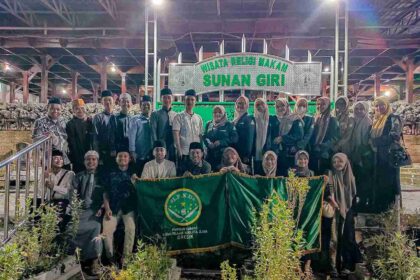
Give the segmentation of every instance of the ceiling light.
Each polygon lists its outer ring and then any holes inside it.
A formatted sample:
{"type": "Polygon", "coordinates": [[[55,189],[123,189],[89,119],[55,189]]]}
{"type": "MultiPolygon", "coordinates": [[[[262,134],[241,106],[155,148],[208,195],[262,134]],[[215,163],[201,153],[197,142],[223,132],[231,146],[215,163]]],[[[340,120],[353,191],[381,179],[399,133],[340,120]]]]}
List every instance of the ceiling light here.
{"type": "Polygon", "coordinates": [[[161,6],[162,5],[164,1],[162,0],[151,0],[151,3],[155,6],[161,6]]]}
{"type": "Polygon", "coordinates": [[[385,96],[389,97],[391,94],[391,92],[389,91],[385,91],[384,94],[385,96]]]}
{"type": "Polygon", "coordinates": [[[329,72],[330,70],[328,66],[326,67],[324,67],[324,72],[329,72]]]}
{"type": "Polygon", "coordinates": [[[67,94],[67,91],[64,87],[62,90],[62,94],[67,94]]]}
{"type": "Polygon", "coordinates": [[[10,65],[7,63],[5,63],[4,68],[5,71],[10,71],[11,69],[10,65]]]}
{"type": "Polygon", "coordinates": [[[113,64],[112,64],[110,69],[111,71],[111,72],[115,73],[117,70],[116,66],[113,64]]]}

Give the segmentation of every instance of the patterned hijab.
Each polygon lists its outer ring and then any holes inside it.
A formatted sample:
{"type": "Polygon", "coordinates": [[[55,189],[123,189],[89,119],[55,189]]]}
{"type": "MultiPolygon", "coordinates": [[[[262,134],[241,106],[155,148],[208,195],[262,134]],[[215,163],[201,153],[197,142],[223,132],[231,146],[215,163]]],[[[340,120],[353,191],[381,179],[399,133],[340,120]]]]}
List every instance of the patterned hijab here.
{"type": "Polygon", "coordinates": [[[277,155],[272,151],[268,151],[264,154],[263,158],[262,163],[263,170],[265,174],[265,176],[270,177],[274,177],[276,176],[277,166],[277,155]],[[268,156],[273,156],[275,164],[274,165],[272,168],[268,168],[266,162],[266,158],[267,160],[268,156]]]}
{"type": "Polygon", "coordinates": [[[340,209],[340,214],[344,219],[348,211],[352,206],[353,200],[356,195],[356,188],[355,179],[353,174],[351,165],[346,154],[342,153],[336,153],[332,158],[332,163],[335,158],[339,158],[346,163],[343,170],[335,170],[333,167],[330,175],[330,179],[332,184],[335,197],[340,209]]]}
{"type": "Polygon", "coordinates": [[[381,114],[377,112],[375,112],[371,133],[371,136],[374,138],[380,137],[382,134],[386,121],[388,117],[392,112],[392,109],[388,99],[384,97],[378,97],[374,102],[375,106],[377,104],[381,104],[385,105],[386,109],[386,110],[385,114],[381,114]]]}
{"type": "Polygon", "coordinates": [[[305,155],[307,158],[309,163],[309,153],[304,150],[299,150],[295,155],[296,174],[296,175],[300,177],[309,177],[311,176],[311,172],[308,166],[304,167],[303,168],[298,166],[298,160],[301,155],[305,155]]]}
{"type": "Polygon", "coordinates": [[[227,120],[227,118],[226,111],[224,107],[220,105],[216,105],[213,109],[213,114],[216,110],[220,110],[221,114],[223,115],[221,119],[217,123],[213,118],[213,127],[215,128],[220,127],[226,124],[227,120]]]}
{"type": "Polygon", "coordinates": [[[298,119],[301,119],[300,115],[296,113],[290,113],[290,107],[289,103],[286,98],[279,98],[275,101],[276,105],[280,103],[284,105],[286,107],[286,111],[284,115],[282,116],[278,114],[276,109],[276,114],[278,119],[280,122],[280,126],[279,130],[280,132],[280,136],[282,136],[287,135],[292,127],[294,121],[298,119]]]}
{"type": "Polygon", "coordinates": [[[222,157],[222,167],[226,167],[233,166],[237,168],[240,172],[245,173],[247,168],[245,164],[243,164],[238,153],[235,149],[231,147],[227,147],[224,151],[222,157]],[[228,152],[234,152],[232,153],[236,154],[237,160],[233,165],[230,165],[228,161],[228,157],[227,156],[228,152]]]}
{"type": "Polygon", "coordinates": [[[318,126],[318,130],[317,132],[315,144],[318,145],[322,143],[325,137],[329,124],[329,123],[331,116],[330,99],[327,97],[322,97],[317,100],[322,100],[326,102],[328,102],[328,107],[323,112],[317,111],[316,115],[315,116],[315,126],[318,126]]]}
{"type": "Polygon", "coordinates": [[[238,97],[235,103],[236,106],[236,102],[237,103],[242,99],[244,100],[246,104],[244,110],[242,111],[238,111],[236,107],[235,105],[235,107],[234,118],[233,122],[236,126],[236,124],[243,115],[248,112],[249,106],[249,99],[245,96],[241,96],[239,97],[238,97]]]}
{"type": "Polygon", "coordinates": [[[294,109],[294,113],[299,115],[302,120],[304,116],[305,116],[308,111],[308,100],[304,98],[299,98],[296,103],[294,109]],[[305,104],[306,110],[303,112],[299,112],[299,106],[305,104]]]}
{"type": "Polygon", "coordinates": [[[267,104],[264,99],[260,98],[255,99],[254,108],[254,115],[256,127],[256,137],[255,141],[256,145],[256,160],[261,160],[262,158],[262,152],[266,141],[269,121],[269,113],[267,104]],[[262,103],[264,107],[264,112],[260,113],[257,109],[257,105],[258,103],[262,103]]]}

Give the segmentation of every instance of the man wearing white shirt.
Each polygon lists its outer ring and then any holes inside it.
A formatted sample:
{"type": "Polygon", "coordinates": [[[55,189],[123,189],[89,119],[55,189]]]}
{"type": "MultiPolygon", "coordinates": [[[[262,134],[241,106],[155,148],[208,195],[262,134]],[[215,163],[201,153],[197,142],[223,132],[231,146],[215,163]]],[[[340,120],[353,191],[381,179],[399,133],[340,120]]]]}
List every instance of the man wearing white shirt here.
{"type": "Polygon", "coordinates": [[[176,169],[175,164],[171,161],[165,159],[166,155],[166,149],[164,145],[163,141],[155,141],[154,145],[153,154],[155,159],[146,163],[144,167],[143,171],[140,178],[149,179],[176,177],[176,169]]]}
{"type": "Polygon", "coordinates": [[[189,158],[189,147],[192,142],[201,142],[202,133],[203,129],[203,121],[201,117],[193,112],[193,108],[195,107],[196,99],[196,92],[192,89],[185,91],[185,110],[175,116],[172,128],[178,163],[180,165],[189,158]]]}
{"type": "Polygon", "coordinates": [[[58,150],[53,150],[52,153],[51,171],[48,177],[46,178],[45,185],[47,189],[46,195],[47,199],[57,200],[60,199],[70,199],[70,192],[72,189],[72,182],[75,175],[73,171],[63,169],[64,160],[63,162],[63,153],[58,150]]]}

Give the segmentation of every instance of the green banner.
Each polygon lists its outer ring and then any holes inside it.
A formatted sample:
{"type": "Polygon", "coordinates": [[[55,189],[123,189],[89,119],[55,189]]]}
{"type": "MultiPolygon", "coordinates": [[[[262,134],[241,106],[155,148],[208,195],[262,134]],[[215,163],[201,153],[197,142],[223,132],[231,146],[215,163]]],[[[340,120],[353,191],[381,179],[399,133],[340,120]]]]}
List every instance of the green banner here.
{"type": "MultiPolygon", "coordinates": [[[[141,236],[146,239],[158,236],[164,239],[171,254],[202,252],[212,251],[232,246],[243,248],[249,248],[252,240],[251,230],[254,208],[258,211],[265,200],[273,191],[277,192],[282,199],[286,200],[293,194],[288,194],[288,187],[287,178],[279,177],[275,178],[255,177],[240,174],[230,173],[222,174],[217,173],[202,176],[138,181],[136,185],[138,197],[139,225],[141,236]]],[[[303,230],[306,243],[306,252],[317,251],[320,247],[321,209],[325,176],[309,178],[309,189],[300,210],[296,209],[296,218],[299,228],[303,230]]]]}

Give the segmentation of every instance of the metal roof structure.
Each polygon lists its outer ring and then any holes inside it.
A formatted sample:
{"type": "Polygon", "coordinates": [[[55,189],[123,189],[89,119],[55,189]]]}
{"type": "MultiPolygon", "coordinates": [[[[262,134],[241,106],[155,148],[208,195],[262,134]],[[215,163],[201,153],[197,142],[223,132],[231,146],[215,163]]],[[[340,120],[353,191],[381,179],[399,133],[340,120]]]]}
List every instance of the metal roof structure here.
{"type": "MultiPolygon", "coordinates": [[[[0,82],[8,83],[15,82],[19,84],[24,71],[30,78],[29,89],[32,94],[41,94],[41,71],[47,71],[50,90],[58,86],[69,87],[77,74],[77,86],[88,94],[101,84],[101,74],[108,70],[107,87],[118,94],[121,90],[121,73],[126,73],[127,88],[135,92],[144,82],[144,17],[145,1],[135,0],[0,0],[0,63],[8,63],[15,71],[6,71],[5,67],[0,67],[0,82]],[[113,64],[116,68],[114,73],[109,71],[113,64]]],[[[334,0],[167,0],[158,10],[158,55],[166,66],[182,52],[184,61],[197,62],[198,50],[202,45],[205,53],[217,53],[220,41],[225,40],[225,53],[241,51],[241,35],[247,37],[247,52],[261,52],[264,38],[268,43],[268,53],[283,56],[286,44],[290,49],[290,60],[303,61],[307,59],[307,50],[311,51],[313,61],[323,61],[328,66],[330,57],[334,55],[334,12],[334,0]]],[[[420,0],[351,0],[349,4],[349,85],[357,84],[361,88],[372,87],[375,74],[380,73],[381,82],[386,83],[405,76],[405,72],[399,65],[409,58],[416,64],[420,62],[420,0]]]]}

